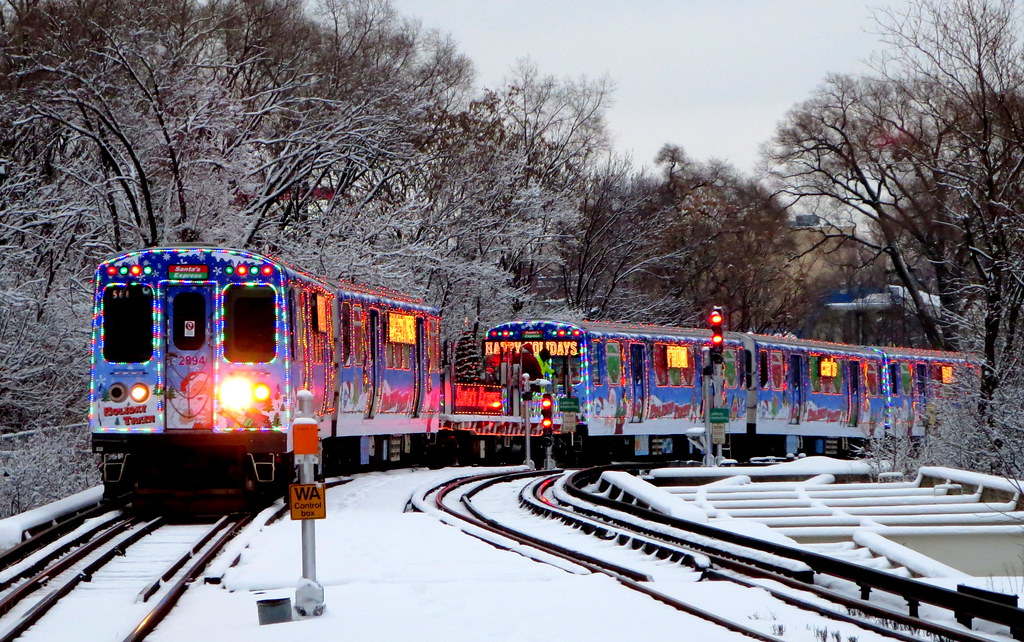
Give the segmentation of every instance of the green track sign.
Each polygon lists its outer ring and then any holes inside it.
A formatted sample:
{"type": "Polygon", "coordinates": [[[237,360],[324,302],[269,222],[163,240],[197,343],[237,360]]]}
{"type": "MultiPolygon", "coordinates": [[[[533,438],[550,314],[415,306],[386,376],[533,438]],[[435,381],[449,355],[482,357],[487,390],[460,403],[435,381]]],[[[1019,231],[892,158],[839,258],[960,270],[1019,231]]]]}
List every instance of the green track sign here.
{"type": "Polygon", "coordinates": [[[579,398],[575,397],[560,397],[558,401],[559,405],[558,409],[562,412],[578,413],[580,411],[579,398]]]}
{"type": "Polygon", "coordinates": [[[729,423],[729,408],[710,408],[710,422],[713,424],[725,424],[729,423]]]}

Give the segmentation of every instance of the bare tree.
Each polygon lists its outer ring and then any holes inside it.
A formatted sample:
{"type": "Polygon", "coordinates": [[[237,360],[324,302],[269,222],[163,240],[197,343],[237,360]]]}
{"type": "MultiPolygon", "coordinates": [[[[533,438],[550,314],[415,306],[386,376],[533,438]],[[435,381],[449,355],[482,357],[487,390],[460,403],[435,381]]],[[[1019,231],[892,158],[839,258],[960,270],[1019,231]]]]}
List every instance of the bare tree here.
{"type": "Polygon", "coordinates": [[[847,239],[866,245],[885,259],[914,302],[916,313],[932,347],[976,350],[981,358],[981,401],[974,413],[983,419],[986,431],[1020,431],[1019,420],[1005,414],[1008,407],[1020,408],[1014,374],[1021,356],[1020,324],[1024,219],[1024,103],[1021,92],[1024,81],[1024,49],[1020,43],[1021,23],[1018,5],[1008,0],[919,1],[900,11],[882,12],[879,22],[882,39],[890,47],[876,61],[877,74],[868,78],[831,77],[812,99],[796,107],[779,130],[770,152],[781,191],[828,214],[847,217],[836,226],[847,239]]]}

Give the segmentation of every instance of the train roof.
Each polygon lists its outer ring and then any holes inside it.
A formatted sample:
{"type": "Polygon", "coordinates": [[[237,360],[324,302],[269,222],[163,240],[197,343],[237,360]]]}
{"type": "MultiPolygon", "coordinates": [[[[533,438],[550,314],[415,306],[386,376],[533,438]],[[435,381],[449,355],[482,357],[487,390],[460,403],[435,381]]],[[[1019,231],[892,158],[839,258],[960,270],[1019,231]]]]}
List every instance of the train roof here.
{"type": "Polygon", "coordinates": [[[410,307],[437,314],[438,309],[425,303],[423,299],[384,287],[374,287],[341,280],[318,276],[287,261],[260,252],[221,246],[214,246],[203,244],[181,244],[172,246],[162,246],[122,252],[107,256],[103,263],[114,263],[132,259],[146,253],[180,254],[221,253],[233,255],[257,261],[273,263],[282,267],[288,272],[313,282],[328,290],[339,290],[358,295],[386,300],[400,307],[410,307]]]}
{"type": "MultiPolygon", "coordinates": [[[[858,355],[877,357],[883,354],[890,356],[920,359],[969,360],[969,355],[964,353],[901,347],[846,344],[792,337],[727,331],[724,335],[727,342],[734,344],[751,340],[762,346],[797,347],[834,353],[839,352],[858,355]]],[[[705,339],[711,336],[710,329],[605,321],[572,321],[552,318],[519,319],[497,325],[493,328],[512,325],[532,325],[551,324],[579,329],[598,336],[638,336],[669,339],[674,338],[705,339]]]]}

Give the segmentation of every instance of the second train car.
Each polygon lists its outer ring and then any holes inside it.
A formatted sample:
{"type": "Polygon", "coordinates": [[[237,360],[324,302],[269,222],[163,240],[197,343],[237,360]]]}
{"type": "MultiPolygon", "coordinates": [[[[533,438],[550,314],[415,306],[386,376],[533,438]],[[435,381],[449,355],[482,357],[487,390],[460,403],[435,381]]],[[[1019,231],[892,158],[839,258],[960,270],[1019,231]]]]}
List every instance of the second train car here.
{"type": "MultiPolygon", "coordinates": [[[[696,455],[686,436],[688,430],[704,423],[703,374],[711,333],[707,330],[585,321],[528,320],[499,324],[488,331],[483,341],[483,386],[492,396],[490,422],[475,416],[475,431],[521,434],[519,402],[510,377],[526,345],[530,354],[539,355],[558,410],[567,405],[572,412],[555,412],[555,435],[563,460],[601,461],[646,457],[688,459],[696,455]]],[[[804,453],[853,457],[866,439],[889,432],[923,438],[933,417],[934,403],[958,377],[968,376],[969,363],[963,354],[924,350],[847,345],[726,331],[722,352],[724,380],[717,406],[727,409],[725,455],[736,459],[804,453]]],[[[542,434],[535,408],[530,411],[533,435],[542,434]]],[[[489,412],[482,406],[474,412],[489,412]]]]}

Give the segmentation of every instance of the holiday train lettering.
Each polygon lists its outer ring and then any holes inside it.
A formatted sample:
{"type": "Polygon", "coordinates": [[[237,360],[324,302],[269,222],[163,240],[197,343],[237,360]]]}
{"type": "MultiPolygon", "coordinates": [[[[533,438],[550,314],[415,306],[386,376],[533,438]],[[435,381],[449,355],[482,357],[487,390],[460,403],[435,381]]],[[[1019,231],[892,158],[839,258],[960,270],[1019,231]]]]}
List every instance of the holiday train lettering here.
{"type": "Polygon", "coordinates": [[[574,341],[504,341],[498,342],[486,341],[485,346],[485,355],[519,353],[525,345],[530,345],[534,355],[539,355],[543,349],[547,349],[552,356],[577,356],[579,352],[579,343],[574,341]]]}
{"type": "Polygon", "coordinates": [[[108,417],[120,415],[133,415],[145,412],[147,407],[144,405],[139,405],[135,406],[129,406],[122,408],[118,408],[104,407],[104,416],[108,417]]]}

